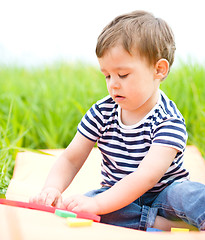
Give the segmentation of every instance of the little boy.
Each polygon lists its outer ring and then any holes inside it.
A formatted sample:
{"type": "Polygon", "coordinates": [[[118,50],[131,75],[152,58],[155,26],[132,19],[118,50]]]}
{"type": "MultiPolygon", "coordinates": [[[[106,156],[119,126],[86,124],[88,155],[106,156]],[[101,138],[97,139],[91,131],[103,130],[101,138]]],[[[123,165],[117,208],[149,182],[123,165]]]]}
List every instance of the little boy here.
{"type": "Polygon", "coordinates": [[[169,219],[182,219],[186,222],[202,230],[205,228],[205,185],[198,183],[189,182],[189,174],[183,166],[183,158],[187,137],[186,126],[183,118],[176,106],[159,88],[160,84],[167,76],[174,59],[175,45],[173,33],[167,23],[161,19],[155,18],[152,14],[142,11],[136,11],[118,17],[105,27],[98,39],[96,52],[101,70],[105,77],[109,95],[93,105],[83,118],[78,126],[78,130],[73,140],[57,161],[50,172],[42,192],[30,200],[33,202],[67,208],[77,211],[89,212],[101,215],[102,222],[131,228],[144,230],[148,227],[156,227],[161,218],[156,214],[169,219]],[[83,195],[74,196],[62,201],[61,194],[70,184],[77,173],[82,166],[96,142],[102,154],[102,188],[83,195]]]}

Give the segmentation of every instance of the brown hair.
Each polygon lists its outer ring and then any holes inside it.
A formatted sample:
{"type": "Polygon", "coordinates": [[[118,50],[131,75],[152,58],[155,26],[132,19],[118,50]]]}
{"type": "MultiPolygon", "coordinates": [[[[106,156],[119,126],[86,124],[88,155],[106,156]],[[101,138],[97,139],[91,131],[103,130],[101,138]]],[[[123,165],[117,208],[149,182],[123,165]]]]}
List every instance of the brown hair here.
{"type": "Polygon", "coordinates": [[[144,11],[135,11],[130,13],[118,16],[110,23],[105,27],[100,35],[99,35],[96,48],[96,54],[98,58],[102,57],[109,48],[113,47],[118,44],[122,44],[125,50],[131,55],[138,54],[142,57],[145,57],[149,64],[155,64],[159,59],[164,58],[168,61],[170,66],[171,66],[174,60],[175,44],[174,37],[173,33],[171,29],[165,21],[159,18],[155,18],[152,14],[144,11]]]}

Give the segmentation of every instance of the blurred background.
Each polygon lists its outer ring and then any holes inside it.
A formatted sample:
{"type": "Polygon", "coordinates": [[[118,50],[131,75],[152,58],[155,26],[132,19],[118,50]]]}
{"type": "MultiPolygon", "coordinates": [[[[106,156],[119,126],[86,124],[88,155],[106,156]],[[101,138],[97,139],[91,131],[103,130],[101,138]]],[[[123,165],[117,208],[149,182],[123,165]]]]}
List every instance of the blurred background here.
{"type": "Polygon", "coordinates": [[[97,0],[77,0],[73,1],[69,0],[0,0],[0,63],[7,64],[14,64],[26,66],[34,66],[52,63],[58,61],[72,61],[81,60],[93,64],[97,64],[97,60],[95,54],[95,46],[97,37],[105,25],[118,15],[124,13],[139,9],[152,12],[156,17],[160,17],[166,20],[172,28],[175,35],[177,48],[175,66],[180,59],[187,61],[196,61],[200,63],[205,63],[205,40],[204,25],[205,21],[204,4],[204,0],[174,0],[170,1],[160,0],[105,0],[101,1],[97,0]]]}

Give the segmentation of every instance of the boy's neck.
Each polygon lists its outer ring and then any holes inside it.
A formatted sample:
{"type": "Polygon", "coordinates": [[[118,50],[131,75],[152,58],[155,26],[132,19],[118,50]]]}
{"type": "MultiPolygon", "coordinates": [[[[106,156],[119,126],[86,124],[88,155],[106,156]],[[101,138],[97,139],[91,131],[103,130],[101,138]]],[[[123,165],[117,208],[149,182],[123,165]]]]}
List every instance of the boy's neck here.
{"type": "Polygon", "coordinates": [[[155,95],[144,104],[136,110],[132,111],[131,111],[124,109],[121,108],[121,112],[120,116],[121,118],[121,122],[125,125],[133,125],[138,123],[154,108],[158,101],[159,97],[159,90],[157,90],[155,95]],[[149,100],[149,104],[148,102],[149,100]]]}

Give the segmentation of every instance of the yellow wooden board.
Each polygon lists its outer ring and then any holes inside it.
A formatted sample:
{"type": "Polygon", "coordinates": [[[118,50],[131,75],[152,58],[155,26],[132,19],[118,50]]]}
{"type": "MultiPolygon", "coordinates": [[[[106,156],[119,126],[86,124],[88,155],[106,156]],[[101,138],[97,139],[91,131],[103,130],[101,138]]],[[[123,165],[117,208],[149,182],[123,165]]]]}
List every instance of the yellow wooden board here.
{"type": "Polygon", "coordinates": [[[55,214],[33,210],[0,205],[0,239],[4,240],[66,240],[70,239],[77,240],[123,240],[174,240],[205,240],[205,233],[199,232],[185,232],[175,233],[168,232],[156,233],[152,233],[129,229],[98,223],[93,222],[91,226],[85,227],[72,228],[67,225],[65,218],[61,218],[55,215],[55,214]]]}
{"type": "MultiPolygon", "coordinates": [[[[76,239],[74,240],[83,239],[99,239],[117,239],[140,239],[145,240],[150,239],[155,240],[167,239],[165,240],[173,239],[178,240],[187,239],[185,240],[193,239],[200,240],[205,239],[205,232],[173,232],[152,233],[112,226],[99,223],[93,223],[92,226],[80,228],[71,228],[67,226],[65,219],[55,215],[55,214],[26,209],[0,205],[0,239],[4,240],[11,239],[24,239],[28,240],[33,239],[50,239],[48,240],[57,239],[76,239]]],[[[64,151],[61,149],[57,150],[45,150],[53,155],[45,155],[28,152],[24,152],[18,153],[15,165],[14,174],[7,191],[6,195],[7,199],[21,201],[27,201],[31,195],[34,195],[40,191],[43,185],[47,175],[56,158],[64,151]]],[[[100,169],[101,157],[99,152],[97,149],[93,149],[86,162],[69,188],[63,193],[64,197],[77,193],[84,193],[90,190],[100,187],[101,176],[100,175],[100,169]]],[[[205,183],[205,163],[197,148],[193,146],[189,146],[185,153],[185,166],[190,172],[192,180],[205,183]]]]}

